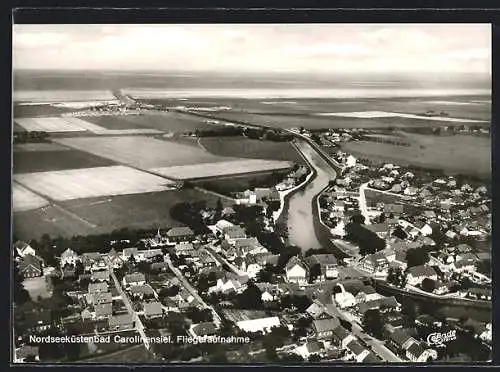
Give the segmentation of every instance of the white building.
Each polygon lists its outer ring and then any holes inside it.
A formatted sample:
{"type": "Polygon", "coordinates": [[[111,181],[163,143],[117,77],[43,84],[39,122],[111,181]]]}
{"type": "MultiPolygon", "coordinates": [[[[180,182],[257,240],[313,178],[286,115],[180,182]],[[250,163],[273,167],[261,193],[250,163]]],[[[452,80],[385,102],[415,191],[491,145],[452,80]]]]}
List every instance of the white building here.
{"type": "Polygon", "coordinates": [[[236,323],[236,326],[242,330],[248,332],[261,332],[266,333],[270,332],[272,327],[279,327],[281,324],[279,318],[276,316],[272,317],[261,318],[248,320],[243,320],[236,323]]]}

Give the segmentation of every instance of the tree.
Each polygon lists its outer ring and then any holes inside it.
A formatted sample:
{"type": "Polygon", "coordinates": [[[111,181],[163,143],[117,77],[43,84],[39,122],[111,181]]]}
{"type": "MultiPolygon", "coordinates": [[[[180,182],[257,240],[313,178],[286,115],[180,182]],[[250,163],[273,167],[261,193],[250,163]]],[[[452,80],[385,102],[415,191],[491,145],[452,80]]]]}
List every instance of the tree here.
{"type": "Polygon", "coordinates": [[[429,255],[427,251],[428,250],[423,247],[418,248],[410,249],[406,252],[406,257],[407,267],[410,268],[410,267],[423,265],[428,262],[429,262],[429,255]]]}
{"type": "Polygon", "coordinates": [[[395,229],[392,234],[393,236],[403,240],[407,238],[407,234],[406,233],[402,228],[402,227],[398,225],[395,229]]]}
{"type": "Polygon", "coordinates": [[[377,338],[381,338],[382,336],[383,324],[380,313],[379,309],[370,309],[365,312],[363,319],[363,328],[373,335],[377,338]]]}
{"type": "Polygon", "coordinates": [[[409,320],[409,323],[413,323],[415,320],[417,315],[416,306],[414,300],[408,297],[404,297],[404,298],[401,304],[402,305],[401,309],[401,313],[409,320]]]}
{"type": "Polygon", "coordinates": [[[309,282],[314,282],[321,274],[321,265],[319,264],[315,264],[310,268],[309,277],[309,282]]]}
{"type": "Polygon", "coordinates": [[[321,361],[321,359],[319,355],[317,354],[313,354],[309,356],[308,361],[310,362],[317,363],[321,361]]]}
{"type": "Polygon", "coordinates": [[[421,285],[422,289],[427,292],[433,292],[436,286],[436,282],[433,280],[429,278],[425,278],[422,282],[421,285]]]}
{"type": "Polygon", "coordinates": [[[240,309],[261,309],[263,306],[263,302],[261,296],[262,294],[259,288],[253,283],[249,282],[246,289],[242,293],[237,296],[236,301],[240,309]]]}
{"type": "Polygon", "coordinates": [[[24,278],[20,272],[18,266],[14,264],[14,274],[13,278],[14,284],[13,295],[15,304],[20,305],[25,303],[31,300],[29,293],[26,289],[25,289],[23,284],[24,278]]]}

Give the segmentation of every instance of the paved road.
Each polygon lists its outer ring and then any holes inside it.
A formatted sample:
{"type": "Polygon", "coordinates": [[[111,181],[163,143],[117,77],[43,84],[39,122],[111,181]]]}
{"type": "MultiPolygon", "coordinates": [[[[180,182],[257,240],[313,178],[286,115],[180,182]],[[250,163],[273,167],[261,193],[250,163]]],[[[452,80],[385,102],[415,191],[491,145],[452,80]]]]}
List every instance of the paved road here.
{"type": "Polygon", "coordinates": [[[149,351],[150,345],[147,337],[145,333],[145,328],[141,320],[138,315],[134,310],[128,296],[123,289],[115,274],[109,258],[106,257],[111,278],[113,279],[114,284],[116,288],[120,294],[129,314],[131,314],[135,323],[135,330],[140,334],[142,339],[145,346],[149,351]]]}
{"type": "Polygon", "coordinates": [[[367,188],[368,184],[369,183],[365,183],[361,185],[360,184],[358,202],[361,213],[365,218],[365,223],[366,225],[370,225],[371,223],[367,206],[365,194],[365,189],[367,188]]]}
{"type": "Polygon", "coordinates": [[[226,264],[231,270],[231,271],[237,275],[242,276],[247,276],[247,274],[239,269],[224,258],[213,250],[213,248],[209,247],[205,247],[206,251],[218,262],[222,265],[226,264]]]}
{"type": "Polygon", "coordinates": [[[168,253],[165,257],[165,261],[168,265],[170,269],[176,276],[180,280],[183,285],[198,302],[206,308],[210,309],[212,312],[215,324],[219,327],[221,323],[221,319],[213,307],[207,304],[199,295],[196,289],[191,286],[191,285],[184,276],[173,264],[170,259],[168,253]]]}
{"type": "Polygon", "coordinates": [[[340,310],[334,303],[327,305],[328,309],[335,315],[340,318],[352,324],[352,334],[360,339],[365,341],[372,349],[375,353],[385,361],[394,362],[404,362],[404,361],[387,348],[382,341],[375,338],[365,333],[361,326],[353,319],[352,315],[347,312],[340,310]]]}

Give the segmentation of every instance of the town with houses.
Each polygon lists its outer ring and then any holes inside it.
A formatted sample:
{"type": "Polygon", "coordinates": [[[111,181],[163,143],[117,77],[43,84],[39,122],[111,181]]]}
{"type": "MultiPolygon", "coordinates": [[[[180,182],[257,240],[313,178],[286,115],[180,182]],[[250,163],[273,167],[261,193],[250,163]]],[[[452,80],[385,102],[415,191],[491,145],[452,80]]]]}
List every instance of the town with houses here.
{"type": "Polygon", "coordinates": [[[491,358],[492,321],[478,321],[471,313],[477,310],[491,314],[492,283],[490,269],[482,263],[491,259],[491,193],[487,185],[390,163],[375,164],[339,150],[338,144],[371,135],[362,130],[331,130],[320,134],[297,129],[301,136],[313,139],[343,170],[317,198],[320,222],[333,246],[305,251],[285,244],[287,233],[280,222],[287,195],[305,183],[312,171],[305,166],[297,166],[273,187],[248,190],[235,194],[235,204],[213,208],[193,205],[189,213],[196,224],[170,228],[162,226],[135,240],[125,239],[108,240],[103,246],[73,248],[69,239],[61,246],[47,238],[46,242],[14,241],[15,277],[15,362],[83,360],[130,347],[145,348],[155,362],[301,362],[356,363],[465,361],[491,358]],[[83,338],[85,342],[55,344],[43,341],[44,337],[83,338]],[[455,316],[432,311],[441,307],[451,302],[462,312],[455,316]],[[36,290],[30,290],[28,283],[38,282],[36,290]]]}

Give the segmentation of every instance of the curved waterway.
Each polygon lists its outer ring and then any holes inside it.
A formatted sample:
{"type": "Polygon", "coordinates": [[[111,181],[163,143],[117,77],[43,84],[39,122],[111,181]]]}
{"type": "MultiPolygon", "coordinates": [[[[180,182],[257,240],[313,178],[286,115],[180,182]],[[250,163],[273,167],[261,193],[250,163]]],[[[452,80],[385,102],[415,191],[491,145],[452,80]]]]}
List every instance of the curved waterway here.
{"type": "Polygon", "coordinates": [[[330,180],[334,180],[337,174],[332,168],[316,151],[310,144],[305,141],[298,141],[296,144],[299,150],[307,161],[313,166],[316,171],[316,175],[308,185],[303,190],[299,190],[291,196],[289,200],[287,221],[289,238],[289,243],[297,246],[306,251],[311,248],[321,248],[322,246],[317,237],[314,228],[313,201],[315,196],[319,194],[328,184],[330,180]]]}

